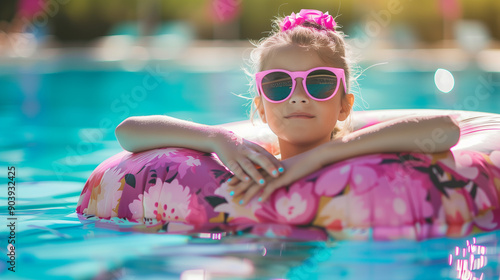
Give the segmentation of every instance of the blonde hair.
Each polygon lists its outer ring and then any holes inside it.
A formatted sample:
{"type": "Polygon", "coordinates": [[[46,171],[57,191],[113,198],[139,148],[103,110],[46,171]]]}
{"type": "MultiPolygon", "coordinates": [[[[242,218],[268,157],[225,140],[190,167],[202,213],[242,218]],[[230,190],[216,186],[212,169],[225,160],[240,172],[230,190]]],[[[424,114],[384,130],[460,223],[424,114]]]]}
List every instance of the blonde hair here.
{"type": "MultiPolygon", "coordinates": [[[[347,87],[342,94],[342,100],[349,91],[353,68],[353,63],[350,58],[350,52],[345,40],[346,35],[342,31],[334,30],[336,31],[328,30],[322,26],[313,22],[306,21],[300,25],[284,32],[280,32],[280,24],[284,18],[276,18],[273,23],[273,30],[269,36],[263,38],[257,42],[251,42],[256,47],[251,51],[249,63],[252,70],[246,71],[250,78],[250,83],[251,91],[257,95],[257,91],[255,87],[254,77],[255,73],[262,71],[264,62],[273,55],[276,48],[282,46],[294,44],[300,46],[305,47],[309,50],[316,50],[326,64],[333,65],[340,56],[342,63],[341,67],[344,69],[347,87]]],[[[351,116],[352,108],[351,106],[349,116],[343,123],[340,128],[338,123],[332,132],[331,139],[339,138],[349,134],[352,130],[352,123],[351,116]]],[[[252,122],[257,108],[251,111],[250,118],[252,122]]]]}

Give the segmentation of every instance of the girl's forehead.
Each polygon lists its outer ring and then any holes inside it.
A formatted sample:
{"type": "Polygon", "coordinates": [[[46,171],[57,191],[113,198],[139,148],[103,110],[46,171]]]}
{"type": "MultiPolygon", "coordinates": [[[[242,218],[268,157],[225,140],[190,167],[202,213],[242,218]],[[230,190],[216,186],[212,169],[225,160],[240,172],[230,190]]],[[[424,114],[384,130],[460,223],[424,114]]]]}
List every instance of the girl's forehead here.
{"type": "Polygon", "coordinates": [[[319,49],[315,49],[291,44],[293,45],[286,45],[273,47],[269,52],[265,58],[262,65],[262,71],[273,69],[284,69],[290,71],[303,71],[317,67],[334,67],[341,68],[344,63],[342,63],[342,59],[339,55],[335,55],[332,50],[327,48],[319,49]]]}

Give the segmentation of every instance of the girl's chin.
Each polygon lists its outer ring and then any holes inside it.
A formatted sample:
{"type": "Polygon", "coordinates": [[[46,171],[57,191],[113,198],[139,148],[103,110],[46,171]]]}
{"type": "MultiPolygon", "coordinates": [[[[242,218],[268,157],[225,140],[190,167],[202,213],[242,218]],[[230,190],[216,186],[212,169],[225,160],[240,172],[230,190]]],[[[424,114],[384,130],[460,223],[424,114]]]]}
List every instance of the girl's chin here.
{"type": "Polygon", "coordinates": [[[287,125],[286,129],[276,129],[272,127],[271,128],[275,135],[276,135],[283,140],[291,144],[298,145],[309,145],[325,141],[329,141],[331,134],[324,131],[320,133],[317,126],[307,125],[287,125]]]}
{"type": "Polygon", "coordinates": [[[321,139],[325,139],[324,141],[329,141],[329,136],[321,137],[311,137],[311,135],[306,132],[303,133],[299,135],[290,135],[290,134],[285,137],[281,138],[291,144],[299,146],[307,146],[314,145],[322,141],[321,139]]]}

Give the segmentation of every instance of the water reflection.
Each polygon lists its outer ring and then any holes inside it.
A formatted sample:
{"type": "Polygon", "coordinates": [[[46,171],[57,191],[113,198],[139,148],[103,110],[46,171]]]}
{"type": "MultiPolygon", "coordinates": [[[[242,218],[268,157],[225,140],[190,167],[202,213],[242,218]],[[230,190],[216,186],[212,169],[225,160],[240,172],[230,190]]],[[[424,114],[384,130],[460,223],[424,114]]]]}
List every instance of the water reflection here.
{"type": "MultiPolygon", "coordinates": [[[[498,259],[500,231],[486,233],[459,239],[443,238],[426,240],[421,242],[401,240],[387,242],[345,241],[303,241],[220,231],[204,231],[197,234],[170,234],[124,231],[102,225],[93,220],[79,220],[75,208],[83,183],[59,182],[20,183],[19,189],[23,191],[19,198],[18,218],[22,221],[17,232],[18,240],[16,249],[19,254],[18,263],[22,268],[16,275],[25,279],[34,279],[60,277],[95,279],[178,279],[182,277],[204,277],[214,279],[424,279],[457,279],[457,260],[467,260],[468,271],[475,272],[475,278],[498,279],[499,274],[498,259]],[[451,253],[453,257],[452,267],[448,262],[451,253]],[[471,254],[475,254],[471,269],[471,254]]],[[[10,275],[5,266],[0,266],[0,277],[10,275]]],[[[0,229],[0,235],[6,234],[7,227],[0,229]]],[[[6,252],[8,246],[0,247],[1,254],[6,252]]],[[[0,194],[0,199],[5,199],[5,194],[0,194]]]]}
{"type": "MultiPolygon", "coordinates": [[[[482,280],[485,273],[483,269],[488,263],[488,253],[493,256],[496,249],[496,247],[491,247],[488,250],[486,246],[476,244],[476,237],[472,237],[472,243],[468,240],[466,240],[466,246],[462,248],[458,246],[455,247],[455,252],[449,254],[449,260],[448,264],[456,270],[456,279],[482,280]]],[[[485,237],[481,240],[483,244],[487,241],[491,242],[492,241],[496,243],[497,240],[485,237]]]]}

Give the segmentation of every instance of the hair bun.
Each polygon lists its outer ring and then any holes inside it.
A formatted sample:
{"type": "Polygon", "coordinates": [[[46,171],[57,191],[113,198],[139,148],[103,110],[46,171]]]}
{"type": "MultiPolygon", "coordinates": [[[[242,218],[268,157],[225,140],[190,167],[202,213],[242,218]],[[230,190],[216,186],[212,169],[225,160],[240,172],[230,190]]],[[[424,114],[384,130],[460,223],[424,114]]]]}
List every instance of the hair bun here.
{"type": "Polygon", "coordinates": [[[282,32],[293,29],[297,26],[301,25],[305,22],[315,23],[321,26],[327,30],[335,31],[336,23],[332,16],[328,14],[328,12],[324,13],[320,11],[316,10],[307,9],[303,9],[297,14],[293,13],[289,16],[285,17],[280,25],[282,32]]]}

